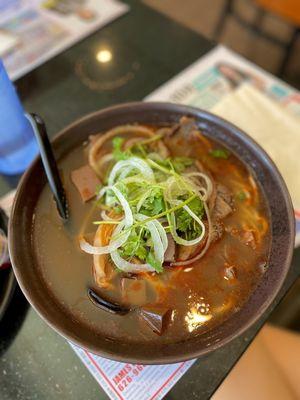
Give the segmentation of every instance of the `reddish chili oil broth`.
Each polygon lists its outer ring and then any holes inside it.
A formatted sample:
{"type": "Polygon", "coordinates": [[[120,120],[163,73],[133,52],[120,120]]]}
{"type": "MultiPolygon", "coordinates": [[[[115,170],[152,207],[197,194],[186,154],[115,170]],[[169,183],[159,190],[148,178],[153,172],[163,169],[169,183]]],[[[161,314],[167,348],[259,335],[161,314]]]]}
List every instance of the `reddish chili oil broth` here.
{"type": "MultiPolygon", "coordinates": [[[[100,218],[100,210],[94,206],[93,200],[83,204],[77,191],[70,179],[71,171],[80,167],[87,163],[87,152],[83,145],[74,149],[59,162],[59,167],[63,174],[63,179],[70,209],[70,219],[65,226],[59,217],[48,186],[42,192],[37,204],[33,226],[32,244],[37,264],[49,289],[63,307],[77,319],[87,324],[95,331],[111,339],[134,342],[157,341],[163,343],[177,342],[186,339],[191,335],[198,335],[220,324],[243,306],[258,283],[267,264],[270,240],[268,212],[263,194],[246,167],[232,154],[226,159],[210,156],[210,149],[221,147],[211,140],[201,137],[190,146],[182,139],[169,139],[168,145],[173,156],[188,156],[199,160],[216,181],[226,186],[232,193],[234,200],[234,212],[223,220],[225,231],[221,239],[212,244],[204,257],[187,268],[167,267],[163,274],[144,274],[141,278],[147,281],[145,303],[158,304],[173,311],[162,336],[155,334],[140,317],[137,309],[125,315],[114,315],[99,309],[88,299],[86,288],[95,286],[92,270],[93,257],[81,251],[78,244],[78,236],[84,221],[89,215],[85,231],[91,242],[97,227],[91,222],[100,218]],[[255,248],[250,244],[243,243],[240,234],[246,230],[252,232],[255,239],[255,248]],[[240,195],[247,192],[247,197],[240,195]]],[[[109,289],[99,289],[98,292],[115,302],[124,302],[136,308],[134,299],[138,297],[138,285],[132,288],[132,292],[124,295],[121,289],[122,274],[115,272],[109,289]]]]}

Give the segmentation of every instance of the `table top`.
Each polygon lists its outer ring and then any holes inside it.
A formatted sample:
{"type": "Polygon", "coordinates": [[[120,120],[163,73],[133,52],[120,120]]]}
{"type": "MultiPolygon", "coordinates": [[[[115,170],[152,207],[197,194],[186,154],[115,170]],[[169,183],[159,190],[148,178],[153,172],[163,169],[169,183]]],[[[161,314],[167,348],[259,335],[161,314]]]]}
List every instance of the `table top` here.
{"type": "MultiPolygon", "coordinates": [[[[27,111],[35,112],[41,115],[46,122],[51,135],[79,117],[96,110],[117,103],[142,99],[149,93],[203,55],[213,47],[212,43],[134,0],[127,0],[131,7],[130,12],[32,72],[17,82],[17,87],[27,111]],[[99,68],[95,61],[95,56],[102,47],[111,49],[114,59],[109,69],[99,68]]],[[[65,340],[50,328],[45,323],[28,304],[18,288],[17,288],[5,317],[0,324],[0,400],[30,399],[49,400],[60,398],[92,400],[107,399],[107,396],[65,340]]],[[[198,360],[188,371],[167,395],[165,399],[208,399],[228,373],[268,317],[274,304],[250,330],[224,347],[198,360]]],[[[275,302],[279,302],[300,273],[300,251],[296,250],[289,275],[275,302]]],[[[0,177],[0,196],[6,193],[17,184],[18,178],[5,179],[0,177]]]]}

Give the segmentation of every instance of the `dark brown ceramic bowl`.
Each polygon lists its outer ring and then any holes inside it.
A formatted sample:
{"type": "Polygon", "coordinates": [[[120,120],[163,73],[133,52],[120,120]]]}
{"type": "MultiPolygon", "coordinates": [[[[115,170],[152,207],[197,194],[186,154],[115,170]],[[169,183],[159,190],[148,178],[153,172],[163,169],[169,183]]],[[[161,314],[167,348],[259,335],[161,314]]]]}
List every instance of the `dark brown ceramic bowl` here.
{"type": "Polygon", "coordinates": [[[57,160],[74,147],[86,140],[91,133],[108,130],[116,125],[130,123],[159,124],[177,122],[183,115],[193,117],[202,131],[208,136],[222,143],[240,158],[249,168],[263,189],[268,202],[271,220],[272,238],[269,267],[258,286],[244,307],[219,326],[200,336],[184,341],[161,346],[149,343],[138,346],[129,343],[108,341],[105,337],[101,337],[66,312],[54,298],[42,278],[38,267],[34,264],[31,246],[31,229],[35,206],[46,180],[40,159],[36,159],[24,176],[19,186],[11,216],[9,235],[11,257],[16,277],[27,299],[36,310],[53,328],[70,341],[101,356],[120,361],[147,364],[171,363],[198,357],[222,346],[243,332],[259,318],[274,299],[282,285],[289,269],[294,243],[294,216],[290,197],[285,184],[275,165],[257,143],[235,126],[209,113],[195,108],[165,103],[130,103],[105,109],[86,116],[66,128],[54,139],[53,144],[57,160]]]}

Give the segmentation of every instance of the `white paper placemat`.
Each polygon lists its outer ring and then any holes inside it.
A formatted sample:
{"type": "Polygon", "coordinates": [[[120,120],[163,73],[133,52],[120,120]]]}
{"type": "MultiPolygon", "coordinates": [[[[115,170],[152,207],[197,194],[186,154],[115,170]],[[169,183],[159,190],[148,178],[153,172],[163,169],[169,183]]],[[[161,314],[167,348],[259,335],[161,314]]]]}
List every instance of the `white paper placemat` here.
{"type": "Polygon", "coordinates": [[[188,361],[176,364],[164,365],[136,365],[111,361],[92,354],[70,343],[74,350],[111,399],[118,400],[158,400],[163,398],[164,396],[174,385],[196,360],[188,361]]]}

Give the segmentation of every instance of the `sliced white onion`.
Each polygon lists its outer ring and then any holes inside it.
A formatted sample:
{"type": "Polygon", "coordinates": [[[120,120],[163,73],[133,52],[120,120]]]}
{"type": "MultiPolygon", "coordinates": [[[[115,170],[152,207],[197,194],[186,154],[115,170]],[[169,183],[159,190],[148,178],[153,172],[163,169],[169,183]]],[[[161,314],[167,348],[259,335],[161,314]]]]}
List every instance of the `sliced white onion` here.
{"type": "Polygon", "coordinates": [[[102,210],[100,215],[101,215],[102,220],[106,221],[110,221],[112,219],[107,215],[105,210],[102,210]]]}
{"type": "MultiPolygon", "coordinates": [[[[110,255],[114,263],[117,267],[125,272],[151,272],[156,270],[153,267],[146,263],[144,264],[135,264],[130,262],[126,260],[121,257],[118,250],[113,250],[110,255]]],[[[121,232],[123,228],[120,223],[115,230],[115,235],[117,235],[121,232]]]]}
{"type": "Polygon", "coordinates": [[[120,269],[125,272],[130,272],[134,273],[143,272],[154,272],[155,270],[153,267],[148,264],[137,264],[131,263],[121,257],[117,249],[111,253],[112,262],[113,261],[116,266],[120,269]]]}
{"type": "Polygon", "coordinates": [[[154,220],[153,222],[155,225],[157,229],[161,239],[164,251],[164,254],[168,246],[168,240],[167,235],[165,231],[165,230],[161,224],[158,220],[154,220]]]}
{"type": "Polygon", "coordinates": [[[171,204],[173,203],[174,197],[184,196],[184,195],[188,194],[188,190],[183,185],[179,185],[178,181],[173,177],[171,177],[167,179],[166,184],[166,188],[164,193],[165,197],[166,200],[171,204]],[[176,192],[176,196],[174,196],[173,191],[174,188],[176,192]]]}
{"type": "Polygon", "coordinates": [[[208,198],[211,196],[213,189],[213,185],[211,180],[208,175],[205,174],[200,172],[190,172],[192,173],[187,173],[183,175],[186,177],[193,177],[202,178],[205,182],[207,190],[207,194],[208,198]]]}
{"type": "Polygon", "coordinates": [[[105,186],[107,187],[102,188],[99,193],[97,197],[99,199],[109,190],[113,191],[114,195],[116,196],[120,203],[124,211],[124,219],[126,227],[132,226],[133,222],[133,217],[131,209],[129,204],[119,189],[118,189],[114,186],[105,186]]]}
{"type": "MultiPolygon", "coordinates": [[[[87,253],[95,255],[108,254],[116,250],[124,244],[127,240],[130,233],[130,230],[121,235],[116,239],[114,239],[116,229],[115,228],[114,234],[108,246],[94,246],[89,243],[82,237],[81,236],[79,240],[80,248],[87,253]]],[[[123,228],[125,224],[120,223],[117,227],[121,227],[123,228]]]]}
{"type": "Polygon", "coordinates": [[[200,236],[192,240],[186,240],[182,238],[177,234],[176,229],[176,221],[175,214],[170,212],[170,216],[172,225],[171,229],[172,231],[172,235],[176,243],[186,246],[191,246],[196,244],[200,242],[203,238],[205,234],[205,226],[198,216],[186,205],[183,207],[196,222],[201,226],[202,230],[200,236]]]}
{"type": "MultiPolygon", "coordinates": [[[[127,171],[131,171],[133,168],[139,170],[143,176],[149,180],[154,182],[154,174],[152,170],[145,161],[137,157],[131,157],[130,159],[126,160],[122,160],[116,163],[111,172],[108,179],[108,183],[110,186],[114,184],[117,175],[123,168],[128,167],[133,167],[127,171]]],[[[124,175],[123,178],[125,177],[124,175]]]]}
{"type": "MultiPolygon", "coordinates": [[[[163,227],[158,221],[154,220],[145,223],[146,228],[149,230],[153,244],[154,250],[154,255],[157,260],[162,264],[164,260],[164,254],[167,247],[167,238],[163,227]]],[[[138,264],[132,263],[122,258],[117,249],[111,253],[111,257],[116,266],[120,269],[126,272],[151,272],[156,270],[152,266],[147,263],[142,264],[138,264]]],[[[142,214],[134,215],[138,221],[143,221],[150,218],[142,214]]],[[[116,235],[121,231],[122,227],[118,226],[115,231],[116,235]]]]}
{"type": "Polygon", "coordinates": [[[136,207],[137,209],[137,211],[139,211],[145,201],[151,193],[152,189],[150,189],[146,191],[142,196],[138,202],[136,207]]]}
{"type": "Polygon", "coordinates": [[[119,180],[122,180],[128,176],[132,171],[136,167],[129,165],[131,166],[125,167],[125,168],[121,170],[119,177],[119,180]]]}
{"type": "MultiPolygon", "coordinates": [[[[159,232],[157,226],[154,222],[155,221],[149,221],[145,223],[146,228],[149,230],[151,237],[153,243],[154,255],[157,261],[158,261],[162,264],[164,260],[164,252],[165,252],[163,243],[159,232]]],[[[138,221],[143,221],[149,218],[148,216],[141,214],[136,214],[135,216],[138,221]]]]}
{"type": "Polygon", "coordinates": [[[208,234],[206,242],[204,247],[201,252],[192,258],[185,261],[180,261],[174,262],[169,265],[173,266],[185,266],[189,265],[202,258],[206,253],[209,247],[211,242],[212,232],[212,223],[210,217],[209,210],[205,202],[204,201],[204,206],[207,217],[208,227],[208,234]]]}
{"type": "Polygon", "coordinates": [[[130,233],[130,230],[121,235],[117,239],[113,239],[115,238],[117,230],[119,233],[123,227],[128,228],[133,225],[133,216],[129,205],[127,201],[123,195],[116,187],[112,186],[108,186],[101,189],[97,198],[101,198],[107,190],[112,190],[115,195],[119,201],[124,211],[124,219],[118,225],[110,242],[108,246],[94,246],[89,244],[82,236],[79,241],[81,249],[87,253],[97,255],[106,254],[110,253],[115,250],[122,246],[126,241],[130,233]]]}

